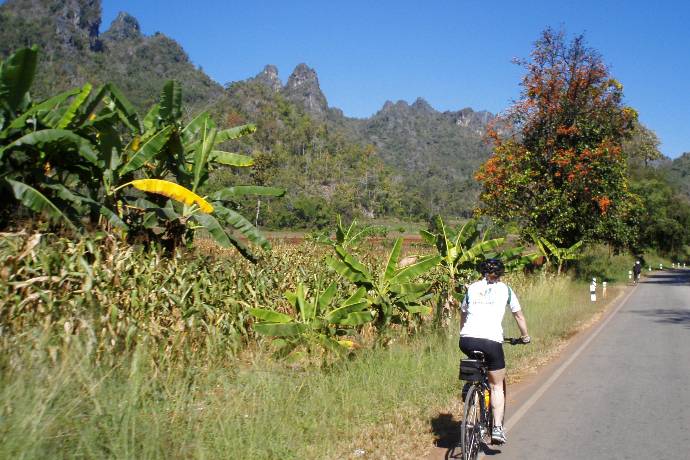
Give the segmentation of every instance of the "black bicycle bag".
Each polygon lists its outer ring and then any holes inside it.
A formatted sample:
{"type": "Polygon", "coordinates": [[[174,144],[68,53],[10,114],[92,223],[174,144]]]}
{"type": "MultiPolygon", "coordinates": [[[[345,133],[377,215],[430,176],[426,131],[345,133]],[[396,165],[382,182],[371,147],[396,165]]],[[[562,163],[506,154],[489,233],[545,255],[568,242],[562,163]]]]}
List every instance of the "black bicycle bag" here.
{"type": "Polygon", "coordinates": [[[460,361],[460,370],[459,379],[473,382],[477,381],[481,381],[486,370],[486,364],[482,361],[471,359],[465,359],[460,361]]]}

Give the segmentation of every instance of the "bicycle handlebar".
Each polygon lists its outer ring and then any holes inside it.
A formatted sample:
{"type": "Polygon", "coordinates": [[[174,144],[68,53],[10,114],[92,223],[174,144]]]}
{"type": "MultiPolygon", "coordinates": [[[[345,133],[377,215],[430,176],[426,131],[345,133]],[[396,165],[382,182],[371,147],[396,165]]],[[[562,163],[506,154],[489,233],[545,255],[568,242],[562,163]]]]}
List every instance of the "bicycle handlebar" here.
{"type": "Polygon", "coordinates": [[[525,341],[522,337],[515,338],[513,337],[508,337],[504,338],[504,342],[513,345],[525,345],[531,342],[531,338],[528,336],[526,337],[530,340],[525,341]]]}

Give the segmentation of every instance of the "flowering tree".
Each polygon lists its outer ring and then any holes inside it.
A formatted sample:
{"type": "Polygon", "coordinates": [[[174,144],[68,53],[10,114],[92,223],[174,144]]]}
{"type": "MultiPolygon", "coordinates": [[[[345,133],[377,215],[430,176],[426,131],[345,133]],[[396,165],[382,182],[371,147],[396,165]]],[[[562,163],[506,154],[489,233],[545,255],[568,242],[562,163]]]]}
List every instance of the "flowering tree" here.
{"type": "Polygon", "coordinates": [[[622,105],[622,85],[611,77],[599,54],[586,46],[582,35],[567,43],[563,32],[546,29],[536,43],[530,59],[516,61],[528,71],[523,78],[521,98],[489,129],[488,135],[494,146],[493,155],[478,170],[475,177],[483,187],[480,212],[501,220],[518,220],[526,233],[535,233],[563,246],[569,246],[583,239],[602,240],[620,244],[626,243],[630,227],[624,224],[633,206],[633,196],[627,191],[626,162],[621,146],[637,118],[636,111],[622,105]]]}

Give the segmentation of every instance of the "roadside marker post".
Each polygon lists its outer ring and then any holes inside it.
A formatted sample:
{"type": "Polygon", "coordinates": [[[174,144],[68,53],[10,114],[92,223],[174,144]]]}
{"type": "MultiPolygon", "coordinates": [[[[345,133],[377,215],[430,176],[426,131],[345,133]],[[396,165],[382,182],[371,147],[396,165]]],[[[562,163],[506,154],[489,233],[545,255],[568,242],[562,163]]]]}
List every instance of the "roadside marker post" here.
{"type": "Polygon", "coordinates": [[[592,302],[595,302],[596,300],[596,285],[594,279],[591,285],[590,286],[590,297],[592,302]]]}
{"type": "Polygon", "coordinates": [[[602,297],[604,297],[605,299],[606,295],[607,283],[605,280],[603,283],[602,281],[602,297]]]}
{"type": "Polygon", "coordinates": [[[629,276],[629,280],[632,280],[632,274],[633,276],[632,270],[629,270],[628,274],[629,276]]]}
{"type": "Polygon", "coordinates": [[[659,266],[659,270],[663,270],[663,264],[660,263],[659,266]]]}

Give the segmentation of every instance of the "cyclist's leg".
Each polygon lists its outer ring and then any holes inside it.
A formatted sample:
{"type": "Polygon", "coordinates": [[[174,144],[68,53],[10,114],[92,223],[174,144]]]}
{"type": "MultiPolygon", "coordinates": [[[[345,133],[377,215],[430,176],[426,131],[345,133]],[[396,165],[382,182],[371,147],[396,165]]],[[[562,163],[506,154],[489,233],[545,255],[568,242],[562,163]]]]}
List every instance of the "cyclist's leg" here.
{"type": "Polygon", "coordinates": [[[502,369],[494,370],[488,372],[489,381],[491,392],[491,405],[493,413],[494,423],[495,426],[501,426],[504,414],[505,401],[504,392],[505,368],[502,369]]]}

